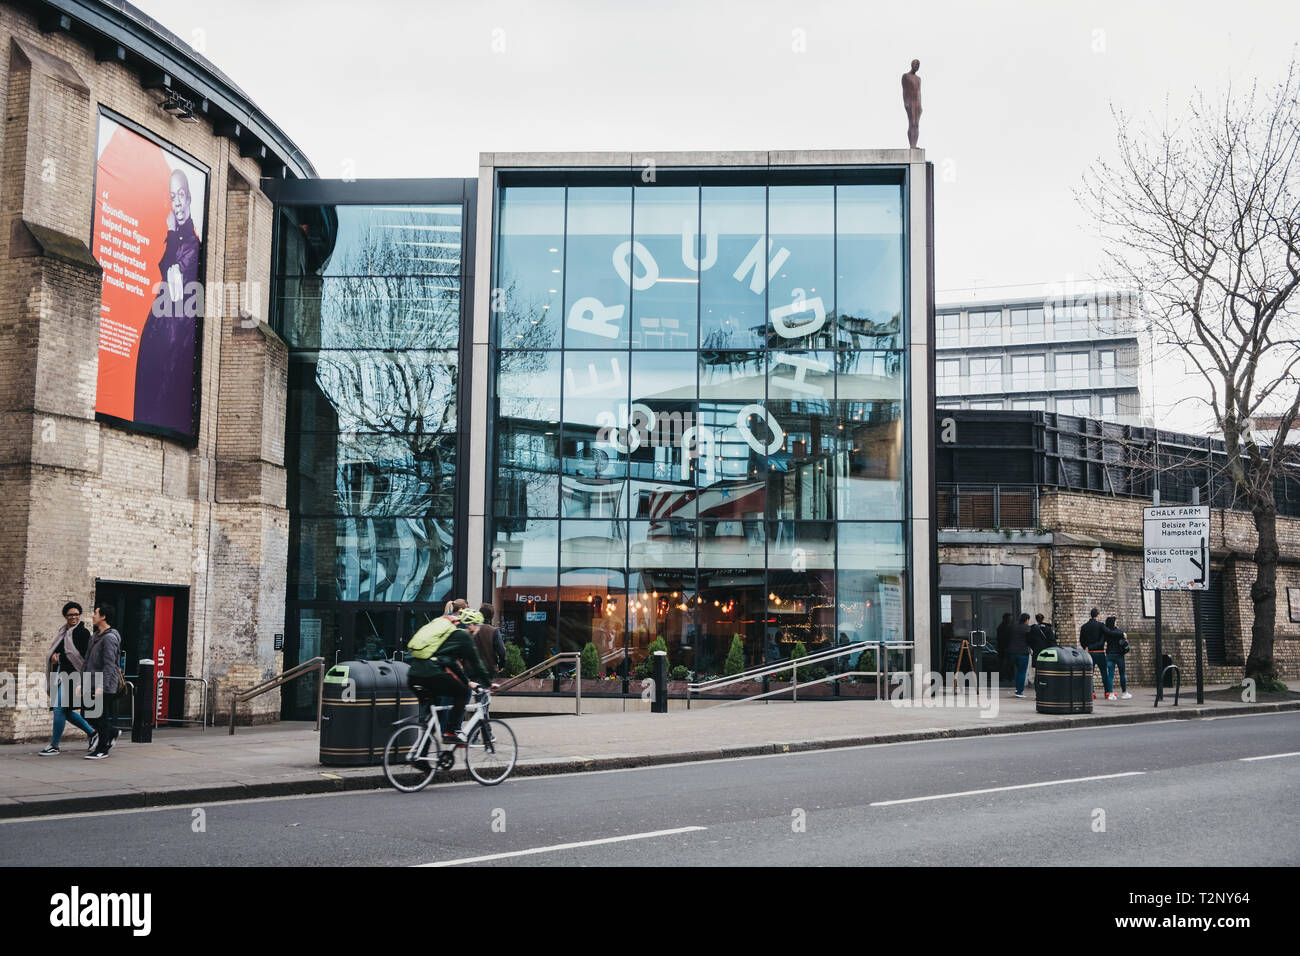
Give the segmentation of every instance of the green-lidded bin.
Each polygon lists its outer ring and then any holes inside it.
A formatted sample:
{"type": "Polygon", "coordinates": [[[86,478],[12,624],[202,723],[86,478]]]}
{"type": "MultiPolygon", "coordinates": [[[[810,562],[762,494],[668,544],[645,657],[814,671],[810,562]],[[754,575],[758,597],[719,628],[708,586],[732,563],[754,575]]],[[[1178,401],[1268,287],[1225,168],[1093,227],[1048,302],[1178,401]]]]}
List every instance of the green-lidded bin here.
{"type": "Polygon", "coordinates": [[[1042,650],[1037,656],[1035,663],[1036,708],[1039,713],[1052,714],[1091,713],[1093,709],[1092,690],[1093,661],[1087,651],[1080,647],[1053,646],[1042,650]]]}
{"type": "Polygon", "coordinates": [[[392,661],[354,661],[341,662],[329,669],[323,680],[322,722],[320,738],[320,763],[324,765],[345,766],[372,765],[380,763],[395,721],[418,713],[418,702],[407,686],[407,663],[392,661]]]}

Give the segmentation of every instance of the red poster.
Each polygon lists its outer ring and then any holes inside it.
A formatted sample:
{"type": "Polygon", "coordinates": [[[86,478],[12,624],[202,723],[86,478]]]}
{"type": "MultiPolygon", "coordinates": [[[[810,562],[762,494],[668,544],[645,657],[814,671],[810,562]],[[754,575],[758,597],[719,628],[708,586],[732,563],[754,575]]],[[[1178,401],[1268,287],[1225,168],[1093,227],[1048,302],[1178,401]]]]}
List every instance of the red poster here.
{"type": "Polygon", "coordinates": [[[196,432],[194,404],[197,331],[203,303],[202,242],[207,180],[206,171],[107,116],[100,115],[95,192],[93,251],[103,270],[96,411],[121,421],[189,438],[196,432]]]}
{"type": "Polygon", "coordinates": [[[169,596],[156,596],[154,614],[154,642],[155,680],[156,687],[155,698],[155,725],[165,724],[169,700],[169,681],[162,679],[169,674],[171,664],[174,597],[169,596]]]}

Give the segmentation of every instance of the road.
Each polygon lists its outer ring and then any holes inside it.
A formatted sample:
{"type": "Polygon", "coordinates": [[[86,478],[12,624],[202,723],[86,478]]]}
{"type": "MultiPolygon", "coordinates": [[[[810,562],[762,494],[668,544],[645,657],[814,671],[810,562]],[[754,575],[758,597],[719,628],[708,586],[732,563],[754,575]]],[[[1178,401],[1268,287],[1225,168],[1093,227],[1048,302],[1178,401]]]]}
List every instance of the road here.
{"type": "Polygon", "coordinates": [[[470,784],[434,786],[414,796],[383,791],[0,821],[0,865],[394,865],[469,863],[541,866],[594,865],[1130,865],[1300,865],[1300,712],[907,743],[544,778],[515,778],[494,789],[470,784]]]}

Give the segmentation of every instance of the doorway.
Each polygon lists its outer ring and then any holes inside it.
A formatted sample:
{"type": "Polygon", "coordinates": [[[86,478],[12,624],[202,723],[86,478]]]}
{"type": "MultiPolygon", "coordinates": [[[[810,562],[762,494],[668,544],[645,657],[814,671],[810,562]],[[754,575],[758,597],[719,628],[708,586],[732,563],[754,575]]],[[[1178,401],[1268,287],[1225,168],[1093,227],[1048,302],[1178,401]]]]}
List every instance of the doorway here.
{"type": "Polygon", "coordinates": [[[104,581],[96,581],[95,603],[113,609],[112,622],[122,636],[119,664],[138,694],[148,687],[155,697],[156,724],[163,726],[184,717],[185,690],[183,682],[156,679],[158,675],[180,677],[186,674],[188,627],[189,588],[183,587],[104,581]],[[154,674],[139,675],[141,659],[155,660],[154,674]]]}
{"type": "Polygon", "coordinates": [[[942,627],[945,661],[955,662],[957,658],[956,650],[963,640],[969,641],[971,632],[977,630],[986,632],[987,642],[980,667],[981,671],[995,671],[999,669],[997,638],[997,629],[1006,613],[1014,622],[1020,611],[1020,592],[1009,590],[945,590],[941,590],[942,627]]]}

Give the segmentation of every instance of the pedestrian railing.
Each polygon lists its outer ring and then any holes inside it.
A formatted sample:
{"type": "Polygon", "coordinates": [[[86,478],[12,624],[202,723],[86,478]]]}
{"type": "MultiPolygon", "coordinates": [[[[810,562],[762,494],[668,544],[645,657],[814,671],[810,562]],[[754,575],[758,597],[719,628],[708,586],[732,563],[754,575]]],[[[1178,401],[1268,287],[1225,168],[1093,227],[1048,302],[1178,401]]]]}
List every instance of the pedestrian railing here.
{"type": "Polygon", "coordinates": [[[187,724],[198,723],[205,731],[207,724],[207,702],[210,682],[206,678],[194,677],[162,675],[158,679],[171,681],[194,682],[202,684],[202,691],[200,699],[200,715],[197,720],[190,718],[161,718],[166,724],[187,724]]]}
{"type": "Polygon", "coordinates": [[[888,686],[889,669],[888,654],[892,651],[912,652],[915,642],[863,641],[830,649],[807,656],[759,666],[737,674],[687,685],[687,705],[689,710],[693,696],[739,683],[762,679],[789,672],[792,676],[790,686],[724,702],[716,706],[725,706],[752,701],[789,693],[793,701],[798,701],[798,689],[837,681],[852,677],[874,677],[876,681],[876,700],[882,699],[882,689],[888,686]],[[867,651],[874,651],[874,670],[855,670],[834,674],[800,683],[798,679],[798,668],[819,665],[823,662],[867,651]]]}
{"type": "MultiPolygon", "coordinates": [[[[524,681],[552,668],[555,664],[572,662],[574,666],[575,710],[577,715],[581,715],[582,700],[581,655],[575,651],[557,654],[513,677],[501,684],[495,692],[499,694],[510,690],[524,681]]],[[[555,677],[556,691],[561,678],[555,677]]]]}
{"type": "Polygon", "coordinates": [[[249,701],[294,679],[311,672],[318,672],[316,712],[316,731],[320,732],[323,701],[323,674],[325,663],[325,657],[315,657],[296,666],[276,677],[263,682],[245,691],[232,691],[230,701],[230,713],[229,734],[234,735],[237,704],[249,701]]]}

